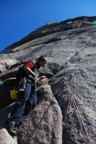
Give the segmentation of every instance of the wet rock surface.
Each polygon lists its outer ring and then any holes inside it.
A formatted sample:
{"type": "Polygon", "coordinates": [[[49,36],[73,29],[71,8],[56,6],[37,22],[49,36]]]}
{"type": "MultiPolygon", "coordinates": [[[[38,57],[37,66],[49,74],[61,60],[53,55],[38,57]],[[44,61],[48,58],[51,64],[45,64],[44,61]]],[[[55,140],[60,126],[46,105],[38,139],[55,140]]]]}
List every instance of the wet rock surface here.
{"type": "MultiPolygon", "coordinates": [[[[8,90],[15,86],[15,81],[10,81],[10,78],[13,78],[15,75],[18,67],[23,64],[24,61],[31,60],[35,61],[40,55],[45,55],[48,62],[45,68],[41,70],[41,75],[45,74],[48,79],[48,84],[46,81],[45,83],[41,82],[38,87],[38,91],[40,96],[38,105],[32,111],[30,116],[24,118],[24,123],[20,126],[19,130],[22,134],[17,136],[19,140],[18,143],[21,144],[38,144],[42,143],[47,144],[51,143],[54,144],[83,144],[87,143],[96,144],[96,26],[85,22],[83,22],[82,26],[76,27],[73,29],[69,29],[63,31],[61,30],[57,32],[52,30],[52,33],[44,35],[32,40],[28,41],[22,44],[18,43],[18,46],[8,48],[0,54],[0,61],[8,58],[17,60],[17,62],[8,68],[9,67],[2,66],[2,70],[0,74],[0,91],[2,91],[0,94],[0,107],[2,107],[13,102],[10,100],[8,90]],[[3,98],[3,102],[1,102],[3,98]]],[[[0,117],[0,121],[6,121],[8,113],[5,112],[6,117],[0,117]]],[[[2,122],[2,126],[4,125],[2,122]]]]}

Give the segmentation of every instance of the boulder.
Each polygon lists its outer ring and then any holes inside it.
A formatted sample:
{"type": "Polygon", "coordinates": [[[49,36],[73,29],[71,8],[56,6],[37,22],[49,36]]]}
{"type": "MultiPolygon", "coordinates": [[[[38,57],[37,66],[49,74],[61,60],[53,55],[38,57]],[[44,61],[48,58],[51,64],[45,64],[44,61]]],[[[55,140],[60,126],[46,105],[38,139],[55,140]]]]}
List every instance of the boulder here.
{"type": "Polygon", "coordinates": [[[62,144],[62,114],[61,109],[59,105],[52,92],[51,87],[47,84],[45,84],[38,87],[39,97],[39,102],[38,104],[31,113],[30,116],[25,119],[24,120],[22,125],[19,130],[20,130],[19,142],[21,143],[28,144],[34,144],[36,143],[41,144],[39,143],[48,144],[62,144]]]}
{"type": "Polygon", "coordinates": [[[17,137],[14,137],[14,138],[9,134],[7,130],[3,128],[4,129],[0,129],[0,144],[18,144],[17,141],[17,137]]]}
{"type": "Polygon", "coordinates": [[[10,67],[18,63],[19,61],[15,59],[0,59],[0,73],[1,73],[7,70],[8,69],[10,69],[10,67]]]}

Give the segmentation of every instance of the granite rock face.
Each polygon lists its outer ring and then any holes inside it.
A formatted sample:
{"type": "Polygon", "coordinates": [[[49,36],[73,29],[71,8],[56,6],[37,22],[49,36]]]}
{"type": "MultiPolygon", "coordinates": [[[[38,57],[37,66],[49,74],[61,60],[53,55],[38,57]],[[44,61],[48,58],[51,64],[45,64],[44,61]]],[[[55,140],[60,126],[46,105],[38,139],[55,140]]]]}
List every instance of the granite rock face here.
{"type": "Polygon", "coordinates": [[[42,144],[40,143],[49,144],[62,144],[62,113],[60,107],[53,94],[51,88],[48,84],[45,84],[38,87],[38,89],[39,95],[38,93],[39,98],[39,102],[38,104],[31,113],[23,122],[22,126],[20,128],[20,134],[19,143],[28,144],[26,143],[34,144],[32,143],[42,144]]]}
{"type": "Polygon", "coordinates": [[[8,108],[7,111],[4,109],[5,105],[11,104],[13,102],[10,98],[9,93],[10,89],[16,85],[16,82],[14,78],[18,67],[22,65],[24,61],[31,60],[35,61],[40,55],[45,55],[48,62],[45,68],[41,69],[41,74],[45,74],[48,79],[48,83],[41,81],[38,85],[38,96],[39,102],[37,106],[31,112],[31,114],[24,118],[23,123],[19,128],[18,143],[21,144],[77,144],[86,144],[84,143],[96,144],[96,27],[93,23],[93,20],[95,20],[95,17],[90,18],[86,17],[83,17],[74,19],[59,23],[51,24],[50,23],[45,26],[38,29],[35,32],[31,33],[25,38],[9,47],[0,53],[0,61],[4,61],[7,59],[13,59],[16,61],[10,67],[6,67],[4,62],[0,75],[0,91],[2,91],[0,94],[0,128],[4,128],[4,123],[7,119],[7,115],[11,112],[11,108],[8,108]],[[68,25],[70,21],[70,28],[68,25]],[[2,100],[4,101],[1,103],[2,100]]]}
{"type": "Polygon", "coordinates": [[[11,136],[10,135],[7,131],[7,130],[3,128],[3,129],[0,130],[0,144],[17,144],[17,138],[15,136],[14,138],[11,136]]]}

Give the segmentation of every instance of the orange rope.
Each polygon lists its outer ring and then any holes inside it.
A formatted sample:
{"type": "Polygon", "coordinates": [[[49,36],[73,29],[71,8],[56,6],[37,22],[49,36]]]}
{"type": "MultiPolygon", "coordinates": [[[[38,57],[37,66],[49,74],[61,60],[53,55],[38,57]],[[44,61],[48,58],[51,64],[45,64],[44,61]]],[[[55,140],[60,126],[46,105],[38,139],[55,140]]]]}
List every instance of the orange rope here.
{"type": "Polygon", "coordinates": [[[73,104],[71,105],[73,105],[76,112],[77,116],[80,126],[82,134],[83,134],[85,143],[88,144],[88,142],[87,137],[85,132],[80,118],[78,112],[77,114],[77,110],[74,103],[74,99],[72,102],[73,104]]]}
{"type": "Polygon", "coordinates": [[[85,143],[88,144],[89,143],[87,137],[86,133],[84,129],[84,127],[82,121],[78,112],[75,104],[75,100],[74,96],[70,87],[68,85],[69,90],[70,88],[71,100],[70,105],[68,111],[69,113],[70,107],[70,106],[74,107],[75,113],[76,111],[77,116],[80,126],[82,134],[83,134],[85,143]]]}

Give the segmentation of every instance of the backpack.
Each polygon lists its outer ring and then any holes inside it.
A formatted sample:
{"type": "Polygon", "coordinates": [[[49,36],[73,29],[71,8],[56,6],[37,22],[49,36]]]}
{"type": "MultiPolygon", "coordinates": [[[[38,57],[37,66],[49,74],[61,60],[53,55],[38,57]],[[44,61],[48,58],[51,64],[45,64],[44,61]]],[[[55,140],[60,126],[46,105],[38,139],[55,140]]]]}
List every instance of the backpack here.
{"type": "MultiPolygon", "coordinates": [[[[18,82],[21,78],[27,77],[25,78],[30,78],[30,75],[29,74],[25,74],[27,73],[25,72],[23,67],[24,65],[20,67],[16,74],[16,78],[18,82]]],[[[35,67],[34,63],[31,61],[26,61],[28,62],[32,62],[33,64],[33,66],[32,70],[35,74],[36,73],[37,76],[39,76],[39,72],[38,71],[35,67]]],[[[25,62],[25,64],[26,64],[26,63],[25,62]]],[[[32,79],[32,76],[31,77],[32,79]]]]}
{"type": "Polygon", "coordinates": [[[27,76],[26,72],[24,71],[23,67],[20,67],[16,74],[16,79],[19,80],[22,78],[27,76]]]}

